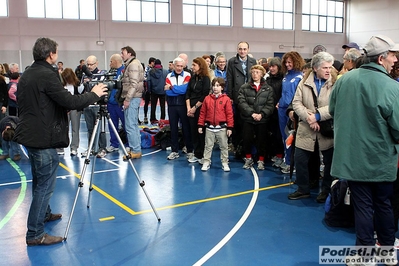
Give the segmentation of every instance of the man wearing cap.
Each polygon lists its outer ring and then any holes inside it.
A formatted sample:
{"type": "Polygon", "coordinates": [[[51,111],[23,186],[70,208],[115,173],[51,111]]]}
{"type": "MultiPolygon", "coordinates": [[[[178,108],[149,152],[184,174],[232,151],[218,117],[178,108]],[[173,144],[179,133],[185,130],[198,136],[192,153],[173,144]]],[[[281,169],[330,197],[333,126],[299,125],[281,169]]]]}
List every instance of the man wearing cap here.
{"type": "Polygon", "coordinates": [[[356,235],[356,246],[375,246],[374,231],[377,232],[379,243],[383,246],[393,246],[395,238],[395,229],[392,208],[389,200],[393,191],[392,183],[396,178],[399,144],[399,84],[388,75],[397,59],[394,52],[399,51],[399,46],[386,36],[379,35],[371,37],[364,49],[364,65],[345,74],[336,82],[331,95],[329,106],[329,111],[334,119],[334,154],[331,173],[333,177],[347,179],[351,191],[350,201],[354,208],[356,235]]]}
{"type": "Polygon", "coordinates": [[[349,42],[351,43],[345,44],[341,47],[346,50],[344,51],[350,50],[348,49],[354,48],[358,50],[360,50],[359,45],[358,47],[357,43],[353,42],[349,42]]]}
{"type": "Polygon", "coordinates": [[[154,66],[149,72],[147,78],[147,88],[151,95],[151,109],[150,118],[151,124],[155,124],[159,121],[156,118],[156,107],[159,99],[161,114],[160,119],[164,120],[166,115],[165,108],[165,104],[166,94],[164,88],[166,82],[166,78],[168,74],[168,70],[164,69],[160,60],[156,58],[154,66]]]}

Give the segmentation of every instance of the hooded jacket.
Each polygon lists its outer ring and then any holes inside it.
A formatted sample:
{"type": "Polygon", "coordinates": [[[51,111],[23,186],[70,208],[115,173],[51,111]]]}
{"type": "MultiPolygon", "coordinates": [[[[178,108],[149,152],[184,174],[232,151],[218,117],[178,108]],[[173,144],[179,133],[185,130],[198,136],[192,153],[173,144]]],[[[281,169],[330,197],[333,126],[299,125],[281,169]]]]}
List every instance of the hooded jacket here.
{"type": "Polygon", "coordinates": [[[147,83],[148,91],[155,94],[160,95],[165,95],[165,92],[164,87],[166,83],[166,78],[168,74],[168,71],[162,68],[153,68],[148,72],[147,83]]]}
{"type": "Polygon", "coordinates": [[[199,117],[198,124],[199,127],[210,126],[226,125],[228,129],[233,129],[234,124],[232,104],[230,98],[225,94],[221,94],[217,97],[213,94],[209,94],[211,95],[206,96],[202,104],[199,117]]]}

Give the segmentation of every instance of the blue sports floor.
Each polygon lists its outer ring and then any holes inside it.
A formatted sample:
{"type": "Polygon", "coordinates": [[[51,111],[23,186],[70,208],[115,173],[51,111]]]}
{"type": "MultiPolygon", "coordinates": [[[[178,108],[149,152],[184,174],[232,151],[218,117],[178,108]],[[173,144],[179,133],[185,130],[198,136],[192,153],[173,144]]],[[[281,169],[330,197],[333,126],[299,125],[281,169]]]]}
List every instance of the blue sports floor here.
{"type": "MultiPolygon", "coordinates": [[[[0,265],[187,265],[293,265],[302,266],[319,265],[319,245],[353,245],[355,241],[354,229],[330,228],[323,223],[324,206],[316,202],[317,190],[313,191],[311,198],[294,201],[287,200],[287,195],[295,190],[295,185],[289,184],[289,176],[282,174],[268,162],[264,171],[242,169],[243,162],[230,158],[231,172],[224,173],[221,167],[218,148],[214,150],[211,169],[202,173],[199,163],[188,163],[184,154],[180,152],[180,158],[170,161],[166,159],[169,152],[153,148],[143,150],[143,157],[132,162],[140,178],[145,181],[145,189],[162,221],[158,221],[130,165],[122,160],[123,151],[111,153],[102,159],[91,160],[85,171],[83,187],[78,191],[79,176],[84,165],[84,158],[69,156],[69,148],[61,158],[56,189],[51,201],[53,212],[63,214],[62,220],[46,223],[46,230],[50,235],[64,236],[67,226],[75,196],[79,192],[76,206],[65,242],[56,245],[27,247],[25,243],[26,223],[31,197],[31,181],[30,164],[25,154],[19,162],[14,162],[9,159],[0,162],[0,265]],[[93,190],[89,192],[91,176],[93,181],[93,190]],[[90,202],[87,208],[90,193],[90,202]]],[[[85,124],[82,116],[81,140],[79,154],[88,147],[85,124]]]]}

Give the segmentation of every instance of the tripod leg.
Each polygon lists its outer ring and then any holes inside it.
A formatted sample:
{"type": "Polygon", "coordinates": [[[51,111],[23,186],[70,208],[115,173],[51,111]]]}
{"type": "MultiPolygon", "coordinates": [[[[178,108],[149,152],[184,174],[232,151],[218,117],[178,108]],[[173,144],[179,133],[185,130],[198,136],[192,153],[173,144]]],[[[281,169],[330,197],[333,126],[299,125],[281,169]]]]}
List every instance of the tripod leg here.
{"type": "MultiPolygon", "coordinates": [[[[96,134],[92,134],[91,138],[89,142],[88,152],[84,160],[84,164],[80,174],[80,180],[79,178],[78,188],[75,195],[74,201],[72,207],[71,213],[69,218],[64,236],[64,240],[68,239],[67,238],[74,212],[78,198],[80,191],[84,184],[83,182],[87,167],[90,163],[90,159],[89,158],[91,149],[92,149],[96,136],[96,134]]],[[[98,131],[97,130],[98,126],[98,122],[96,122],[93,133],[98,131]]]]}
{"type": "Polygon", "coordinates": [[[95,155],[93,159],[92,169],[90,177],[89,187],[89,191],[87,204],[87,208],[91,207],[90,206],[91,194],[92,189],[93,191],[93,178],[95,170],[95,166],[98,152],[99,152],[99,141],[100,135],[102,132],[100,134],[100,131],[98,129],[100,126],[105,124],[103,120],[102,122],[102,118],[99,117],[96,122],[96,125],[93,131],[93,135],[97,136],[95,138],[95,139],[94,147],[95,151],[94,153],[95,155]]]}
{"type": "Polygon", "coordinates": [[[144,193],[158,221],[162,220],[161,219],[158,214],[155,208],[144,187],[145,186],[145,182],[142,180],[141,179],[132,161],[132,159],[130,159],[130,156],[126,150],[122,141],[118,134],[117,130],[115,127],[115,126],[109,116],[108,117],[108,122],[116,136],[120,145],[122,148],[124,153],[129,160],[128,161],[136,177],[138,182],[144,193]]]}

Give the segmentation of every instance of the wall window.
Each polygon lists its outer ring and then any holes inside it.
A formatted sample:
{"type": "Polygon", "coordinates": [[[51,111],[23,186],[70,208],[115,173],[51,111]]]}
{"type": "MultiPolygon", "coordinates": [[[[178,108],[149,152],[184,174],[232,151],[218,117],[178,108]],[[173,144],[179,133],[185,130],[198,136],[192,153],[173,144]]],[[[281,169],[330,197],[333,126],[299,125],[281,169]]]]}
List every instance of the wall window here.
{"type": "Polygon", "coordinates": [[[27,5],[28,17],[33,18],[46,18],[69,19],[81,19],[96,20],[96,0],[27,0],[27,5]]]}
{"type": "Polygon", "coordinates": [[[243,27],[257,28],[274,29],[293,30],[294,4],[294,0],[244,0],[243,3],[243,27]]]}
{"type": "Polygon", "coordinates": [[[231,26],[231,0],[183,0],[183,23],[186,24],[208,25],[219,26],[231,26]]]}
{"type": "Polygon", "coordinates": [[[343,33],[343,26],[344,20],[343,16],[344,12],[344,4],[343,0],[302,0],[302,30],[307,31],[326,32],[339,33],[343,33]]]}
{"type": "Polygon", "coordinates": [[[112,20],[117,21],[126,21],[145,22],[166,23],[170,23],[170,0],[112,0],[112,20]]]}
{"type": "Polygon", "coordinates": [[[0,0],[0,17],[7,17],[8,15],[8,5],[7,0],[0,0]]]}

